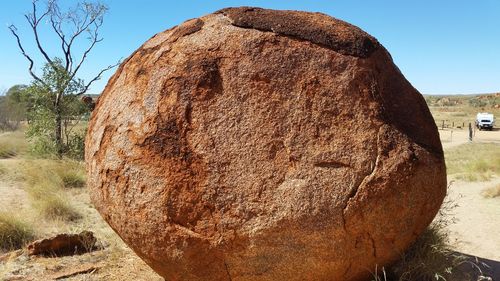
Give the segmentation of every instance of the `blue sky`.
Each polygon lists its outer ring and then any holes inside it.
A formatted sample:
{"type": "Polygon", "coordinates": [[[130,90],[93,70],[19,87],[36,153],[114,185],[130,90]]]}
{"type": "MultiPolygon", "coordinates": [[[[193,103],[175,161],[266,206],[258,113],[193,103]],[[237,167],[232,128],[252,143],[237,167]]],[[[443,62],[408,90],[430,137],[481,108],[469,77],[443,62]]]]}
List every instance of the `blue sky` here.
{"type": "MultiPolygon", "coordinates": [[[[110,9],[106,16],[102,31],[104,41],[97,46],[82,69],[80,77],[87,80],[101,68],[129,55],[145,41],[155,34],[191,18],[195,18],[227,6],[255,6],[278,9],[290,9],[322,12],[349,22],[360,27],[377,38],[391,53],[395,62],[409,81],[423,94],[462,94],[500,92],[500,1],[496,0],[433,0],[408,1],[394,0],[365,1],[357,0],[345,0],[289,1],[281,0],[261,1],[253,0],[209,1],[195,0],[173,1],[147,0],[104,0],[110,9]]],[[[32,36],[27,29],[23,14],[31,9],[31,0],[0,1],[0,92],[15,84],[29,83],[30,79],[27,70],[28,64],[18,51],[16,44],[7,27],[10,23],[16,24],[26,41],[29,52],[34,53],[32,36]]],[[[58,46],[49,34],[41,33],[52,56],[57,55],[58,46]]],[[[91,93],[100,93],[112,72],[91,87],[91,93]]],[[[66,5],[77,1],[61,0],[66,5]]]]}

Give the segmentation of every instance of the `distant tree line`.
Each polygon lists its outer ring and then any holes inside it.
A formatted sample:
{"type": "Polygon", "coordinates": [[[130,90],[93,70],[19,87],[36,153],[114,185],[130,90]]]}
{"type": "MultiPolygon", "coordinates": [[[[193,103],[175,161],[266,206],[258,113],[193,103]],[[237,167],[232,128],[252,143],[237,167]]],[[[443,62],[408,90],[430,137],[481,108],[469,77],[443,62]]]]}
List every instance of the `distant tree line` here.
{"type": "Polygon", "coordinates": [[[8,90],[0,96],[0,130],[4,131],[9,130],[17,130],[19,127],[21,122],[27,120],[27,110],[28,106],[24,102],[25,98],[23,97],[26,86],[24,85],[15,85],[8,90]]]}

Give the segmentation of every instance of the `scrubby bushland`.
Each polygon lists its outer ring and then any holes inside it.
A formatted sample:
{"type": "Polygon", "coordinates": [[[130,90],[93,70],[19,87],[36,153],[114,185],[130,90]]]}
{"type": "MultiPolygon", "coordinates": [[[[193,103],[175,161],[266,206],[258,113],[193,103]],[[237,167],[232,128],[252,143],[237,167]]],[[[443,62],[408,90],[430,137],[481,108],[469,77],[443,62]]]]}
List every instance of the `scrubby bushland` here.
{"type": "Polygon", "coordinates": [[[86,61],[88,55],[96,45],[102,41],[100,33],[107,7],[99,2],[76,2],[74,7],[65,10],[61,9],[57,0],[46,1],[32,1],[32,11],[24,15],[37,46],[40,56],[35,56],[25,51],[26,36],[22,34],[22,30],[13,25],[8,26],[21,53],[29,63],[28,71],[33,80],[27,90],[28,96],[32,102],[28,111],[31,115],[29,135],[35,143],[38,152],[50,152],[61,158],[66,155],[71,134],[66,126],[82,116],[80,109],[73,108],[73,100],[78,100],[81,95],[87,92],[92,84],[101,78],[103,73],[115,67],[118,63],[109,66],[99,71],[93,78],[86,82],[78,77],[79,71],[86,61]],[[58,54],[53,57],[49,56],[40,43],[44,39],[38,36],[42,33],[52,33],[61,47],[58,54]],[[36,73],[36,65],[43,69],[42,73],[36,73]],[[41,22],[49,22],[50,24],[38,24],[41,22]]]}
{"type": "MultiPolygon", "coordinates": [[[[6,131],[13,131],[20,128],[19,124],[23,121],[26,121],[25,131],[29,141],[31,154],[37,157],[49,158],[47,157],[63,156],[79,160],[83,160],[84,144],[84,136],[86,132],[86,125],[88,116],[90,112],[89,106],[81,102],[79,96],[75,94],[67,94],[60,102],[59,108],[55,108],[50,96],[50,88],[55,86],[44,85],[34,82],[29,86],[15,86],[8,90],[8,95],[4,97],[0,97],[0,130],[6,131]],[[54,138],[54,126],[56,126],[56,111],[59,111],[61,122],[61,131],[62,137],[59,145],[54,138]]],[[[59,74],[51,68],[46,67],[43,76],[47,83],[52,80],[60,80],[59,74]]],[[[58,65],[61,63],[59,59],[54,59],[54,64],[58,65]]],[[[22,143],[27,143],[24,139],[22,143]]],[[[11,156],[7,154],[3,157],[11,156]]]]}
{"type": "Polygon", "coordinates": [[[22,85],[15,85],[5,92],[4,96],[0,96],[0,131],[14,131],[18,129],[22,121],[26,120],[26,105],[22,101],[22,94],[26,86],[22,85]]]}

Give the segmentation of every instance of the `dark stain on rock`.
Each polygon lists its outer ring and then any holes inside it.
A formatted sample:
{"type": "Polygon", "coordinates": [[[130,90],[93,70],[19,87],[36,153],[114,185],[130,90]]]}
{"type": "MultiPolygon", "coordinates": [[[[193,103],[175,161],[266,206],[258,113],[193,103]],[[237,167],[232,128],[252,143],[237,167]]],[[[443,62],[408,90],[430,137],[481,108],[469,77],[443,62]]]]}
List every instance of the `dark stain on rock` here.
{"type": "Polygon", "coordinates": [[[141,67],[136,73],[136,77],[138,77],[146,74],[146,70],[145,69],[141,67]]]}
{"type": "Polygon", "coordinates": [[[212,99],[215,95],[223,92],[223,81],[219,67],[219,62],[215,59],[203,59],[205,60],[198,61],[194,63],[189,63],[186,70],[190,75],[192,79],[191,80],[194,85],[194,90],[193,95],[195,100],[204,101],[212,99]]]}
{"type": "Polygon", "coordinates": [[[180,157],[182,149],[181,144],[179,129],[176,123],[175,119],[171,119],[164,122],[158,123],[158,128],[156,132],[152,135],[146,138],[143,145],[148,147],[148,150],[153,151],[155,154],[160,155],[164,158],[173,158],[180,157]]]}
{"type": "Polygon", "coordinates": [[[311,13],[294,11],[278,10],[272,10],[249,7],[241,7],[237,8],[229,8],[223,9],[217,12],[223,14],[231,19],[233,25],[238,27],[254,29],[269,32],[273,32],[280,35],[311,42],[333,50],[341,54],[364,58],[368,57],[381,46],[377,40],[360,29],[345,22],[320,13],[314,13],[318,16],[310,17],[311,13]]]}

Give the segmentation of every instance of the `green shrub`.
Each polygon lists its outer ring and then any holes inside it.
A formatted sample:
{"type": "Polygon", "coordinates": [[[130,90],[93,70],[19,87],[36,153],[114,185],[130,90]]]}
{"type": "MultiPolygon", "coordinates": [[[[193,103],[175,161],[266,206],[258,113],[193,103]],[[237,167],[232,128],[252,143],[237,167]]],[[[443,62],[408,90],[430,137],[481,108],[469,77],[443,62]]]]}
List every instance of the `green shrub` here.
{"type": "Polygon", "coordinates": [[[485,107],[488,103],[487,101],[476,98],[473,98],[469,100],[469,105],[473,107],[485,107]]]}
{"type": "Polygon", "coordinates": [[[8,251],[21,248],[28,242],[34,239],[34,232],[32,228],[27,224],[11,214],[2,212],[0,214],[0,250],[8,251]]]}
{"type": "Polygon", "coordinates": [[[73,159],[78,160],[82,160],[84,159],[85,139],[85,131],[81,132],[83,133],[78,134],[76,133],[71,135],[67,142],[65,149],[65,155],[70,158],[73,159]]]}
{"type": "Polygon", "coordinates": [[[42,158],[51,159],[55,159],[57,155],[56,150],[57,152],[56,144],[50,138],[41,136],[39,136],[35,138],[34,137],[30,137],[30,152],[32,156],[42,158]]]}
{"type": "MultiPolygon", "coordinates": [[[[51,159],[57,159],[57,146],[53,139],[49,136],[39,134],[35,137],[30,137],[31,144],[30,149],[31,154],[36,157],[51,159]]],[[[84,160],[84,150],[85,146],[84,141],[85,137],[83,133],[79,134],[70,134],[69,138],[63,143],[62,150],[64,157],[71,159],[78,160],[84,160]]]]}

